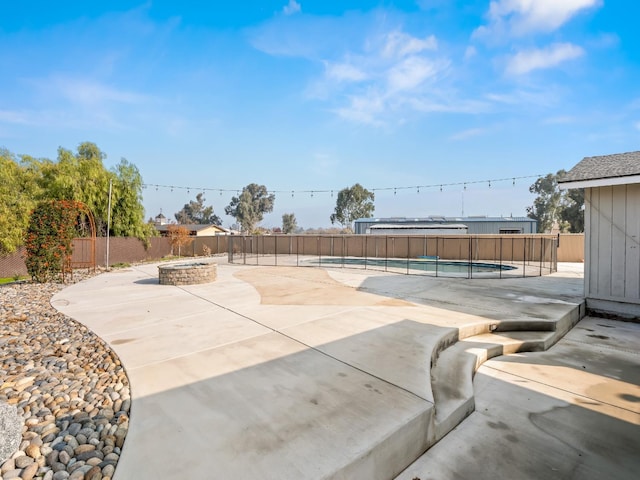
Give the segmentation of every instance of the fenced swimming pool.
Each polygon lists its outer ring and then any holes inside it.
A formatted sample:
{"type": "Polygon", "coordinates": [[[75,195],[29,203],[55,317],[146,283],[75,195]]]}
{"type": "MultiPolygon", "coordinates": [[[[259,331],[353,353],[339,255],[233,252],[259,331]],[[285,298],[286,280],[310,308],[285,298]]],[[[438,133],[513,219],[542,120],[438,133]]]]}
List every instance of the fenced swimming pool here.
{"type": "Polygon", "coordinates": [[[474,273],[494,273],[500,270],[506,271],[518,269],[517,267],[505,264],[500,264],[484,262],[452,261],[447,261],[432,257],[412,259],[402,259],[352,258],[329,257],[318,260],[318,266],[358,266],[374,268],[385,268],[388,270],[401,270],[405,269],[412,270],[419,272],[432,272],[466,274],[471,270],[474,273]]]}
{"type": "Polygon", "coordinates": [[[409,235],[380,236],[372,235],[271,235],[267,236],[229,236],[229,263],[252,265],[279,265],[333,268],[355,268],[388,271],[397,273],[468,278],[498,278],[536,276],[552,273],[557,270],[557,237],[549,235],[455,235],[445,236],[427,235],[423,236],[409,235]]]}

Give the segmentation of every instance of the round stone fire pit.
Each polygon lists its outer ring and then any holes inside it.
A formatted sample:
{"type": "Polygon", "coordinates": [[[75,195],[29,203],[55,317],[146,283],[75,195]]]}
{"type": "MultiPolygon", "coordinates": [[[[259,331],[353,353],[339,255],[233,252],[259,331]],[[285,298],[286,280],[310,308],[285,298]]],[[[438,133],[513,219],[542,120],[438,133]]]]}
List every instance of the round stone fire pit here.
{"type": "Polygon", "coordinates": [[[217,264],[210,262],[198,262],[196,263],[174,264],[158,266],[159,274],[159,283],[162,285],[173,285],[175,286],[201,284],[215,281],[217,276],[217,264]]]}

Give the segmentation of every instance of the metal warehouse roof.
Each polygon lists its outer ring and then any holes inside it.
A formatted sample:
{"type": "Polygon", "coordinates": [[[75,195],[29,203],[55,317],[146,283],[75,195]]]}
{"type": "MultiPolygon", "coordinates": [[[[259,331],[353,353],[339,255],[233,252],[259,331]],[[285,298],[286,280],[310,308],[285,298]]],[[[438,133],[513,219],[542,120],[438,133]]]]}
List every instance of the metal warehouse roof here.
{"type": "Polygon", "coordinates": [[[419,218],[409,217],[365,218],[358,219],[354,222],[364,222],[369,223],[373,222],[377,223],[380,222],[389,223],[395,225],[399,223],[426,223],[431,224],[435,222],[462,222],[466,223],[473,222],[507,222],[512,221],[525,222],[534,222],[535,220],[528,217],[498,217],[480,216],[458,217],[453,217],[437,216],[432,216],[419,218]]]}

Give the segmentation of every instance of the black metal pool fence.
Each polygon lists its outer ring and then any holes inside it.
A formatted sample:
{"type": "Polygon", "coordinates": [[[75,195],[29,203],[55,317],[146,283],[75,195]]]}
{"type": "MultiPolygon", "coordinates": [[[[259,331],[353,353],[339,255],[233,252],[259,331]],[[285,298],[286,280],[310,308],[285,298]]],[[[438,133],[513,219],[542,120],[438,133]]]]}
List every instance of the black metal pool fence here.
{"type": "Polygon", "coordinates": [[[229,236],[228,262],[245,265],[356,268],[410,274],[465,278],[508,278],[546,275],[557,271],[557,259],[558,237],[554,235],[428,235],[424,236],[406,235],[261,235],[257,236],[229,236]]]}

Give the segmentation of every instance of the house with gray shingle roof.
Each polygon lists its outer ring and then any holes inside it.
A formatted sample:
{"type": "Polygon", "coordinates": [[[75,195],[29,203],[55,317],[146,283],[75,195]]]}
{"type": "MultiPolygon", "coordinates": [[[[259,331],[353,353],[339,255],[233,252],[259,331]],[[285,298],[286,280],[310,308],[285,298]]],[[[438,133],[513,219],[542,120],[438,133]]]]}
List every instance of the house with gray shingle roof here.
{"type": "Polygon", "coordinates": [[[585,188],[585,293],[587,309],[631,318],[640,319],[640,151],[610,155],[586,157],[575,166],[558,182],[560,189],[585,188]]]}

